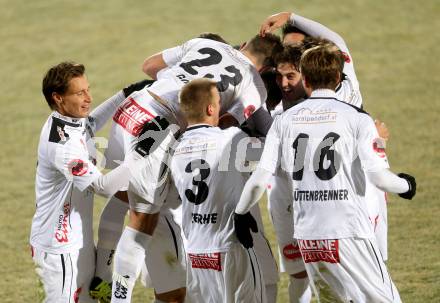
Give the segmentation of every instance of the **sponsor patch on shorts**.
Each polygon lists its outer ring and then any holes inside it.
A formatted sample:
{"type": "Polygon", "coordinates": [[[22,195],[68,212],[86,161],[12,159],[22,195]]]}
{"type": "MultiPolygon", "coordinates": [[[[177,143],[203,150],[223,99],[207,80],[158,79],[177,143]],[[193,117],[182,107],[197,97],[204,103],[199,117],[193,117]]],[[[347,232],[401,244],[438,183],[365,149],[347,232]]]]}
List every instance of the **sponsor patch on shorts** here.
{"type": "Polygon", "coordinates": [[[282,251],[284,257],[290,260],[294,260],[300,258],[301,258],[301,253],[299,247],[300,246],[296,243],[291,243],[285,246],[284,246],[282,251]]]}
{"type": "Polygon", "coordinates": [[[208,253],[206,254],[188,254],[189,257],[191,261],[191,264],[192,268],[206,269],[210,269],[218,271],[222,271],[221,262],[221,254],[219,253],[208,253]]]}
{"type": "Polygon", "coordinates": [[[339,254],[339,243],[337,239],[327,239],[323,240],[298,240],[300,250],[303,257],[304,262],[307,263],[319,262],[336,263],[340,263],[339,254]]]}

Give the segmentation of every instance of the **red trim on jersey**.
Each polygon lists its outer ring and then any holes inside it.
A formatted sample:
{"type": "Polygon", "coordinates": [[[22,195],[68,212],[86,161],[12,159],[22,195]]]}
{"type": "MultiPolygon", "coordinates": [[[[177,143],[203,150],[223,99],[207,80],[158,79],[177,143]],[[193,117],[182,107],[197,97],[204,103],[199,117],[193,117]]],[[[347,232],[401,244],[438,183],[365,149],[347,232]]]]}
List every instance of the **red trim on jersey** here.
{"type": "Polygon", "coordinates": [[[114,122],[115,122],[121,126],[129,133],[134,136],[137,136],[140,132],[144,124],[154,118],[155,116],[150,112],[146,109],[140,106],[133,98],[129,97],[123,103],[116,111],[115,115],[113,117],[114,122]]]}

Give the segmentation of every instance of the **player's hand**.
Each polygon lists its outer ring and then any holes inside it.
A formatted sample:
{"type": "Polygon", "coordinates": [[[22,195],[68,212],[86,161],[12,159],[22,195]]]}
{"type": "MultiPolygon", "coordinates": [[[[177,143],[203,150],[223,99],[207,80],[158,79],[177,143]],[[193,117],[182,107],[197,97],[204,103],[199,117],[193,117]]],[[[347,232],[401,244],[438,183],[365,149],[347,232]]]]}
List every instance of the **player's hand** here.
{"type": "Polygon", "coordinates": [[[133,93],[133,92],[138,91],[142,89],[147,86],[150,86],[153,82],[154,84],[155,80],[150,80],[146,79],[135,83],[133,83],[124,88],[123,89],[124,96],[127,97],[133,93]]]}
{"type": "Polygon", "coordinates": [[[251,214],[248,212],[242,215],[235,213],[233,214],[234,226],[234,230],[237,237],[240,243],[247,249],[252,248],[253,246],[253,239],[250,231],[253,231],[254,233],[258,232],[258,228],[257,223],[251,214]]]}
{"type": "Polygon", "coordinates": [[[277,29],[283,26],[289,20],[291,13],[289,12],[282,12],[270,16],[264,20],[260,28],[259,34],[264,37],[266,33],[271,33],[277,29]]]}
{"type": "Polygon", "coordinates": [[[405,199],[409,199],[410,200],[415,196],[416,192],[416,182],[414,177],[410,175],[403,173],[399,173],[398,176],[404,179],[408,182],[409,188],[408,192],[400,193],[399,196],[405,199]]]}
{"type": "Polygon", "coordinates": [[[386,124],[378,119],[377,118],[374,122],[377,130],[380,137],[386,141],[388,140],[390,135],[389,132],[388,128],[387,128],[386,124]]]}

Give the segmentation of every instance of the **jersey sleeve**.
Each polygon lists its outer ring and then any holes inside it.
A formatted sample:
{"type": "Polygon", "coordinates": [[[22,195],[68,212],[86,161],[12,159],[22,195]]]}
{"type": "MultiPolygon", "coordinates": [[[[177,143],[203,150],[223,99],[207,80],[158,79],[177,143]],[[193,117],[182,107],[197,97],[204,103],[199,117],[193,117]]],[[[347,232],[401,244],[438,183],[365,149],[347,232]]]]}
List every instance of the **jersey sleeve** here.
{"type": "Polygon", "coordinates": [[[254,171],[256,165],[260,159],[262,154],[263,146],[262,142],[258,139],[254,137],[250,137],[244,132],[239,128],[235,127],[231,127],[222,131],[225,133],[221,140],[230,144],[229,158],[226,162],[242,172],[248,173],[254,171]]]}
{"type": "Polygon", "coordinates": [[[277,116],[274,121],[268,133],[265,141],[264,146],[263,152],[259,162],[258,167],[270,172],[273,174],[278,170],[276,169],[280,166],[281,154],[281,117],[277,116]]]}
{"type": "Polygon", "coordinates": [[[101,173],[90,159],[84,142],[80,139],[73,138],[64,144],[54,143],[51,147],[50,157],[55,167],[59,171],[65,176],[67,180],[72,181],[75,187],[77,187],[80,191],[84,191],[94,181],[101,176],[101,173]]]}
{"type": "Polygon", "coordinates": [[[377,130],[371,117],[365,114],[358,114],[357,125],[358,134],[357,137],[357,151],[362,164],[363,169],[367,172],[376,172],[385,169],[389,168],[387,157],[385,151],[385,146],[383,145],[383,141],[379,136],[377,130]]]}
{"type": "Polygon", "coordinates": [[[102,128],[105,124],[114,114],[119,106],[125,99],[123,91],[121,90],[113,96],[108,99],[102,103],[90,113],[88,119],[93,131],[93,133],[97,131],[102,128]]]}
{"type": "Polygon", "coordinates": [[[190,48],[200,40],[198,39],[193,39],[188,41],[181,45],[163,50],[162,52],[162,56],[164,61],[168,66],[172,66],[175,65],[182,60],[185,55],[190,48]]]}
{"type": "Polygon", "coordinates": [[[233,106],[227,111],[237,120],[240,125],[246,120],[258,109],[265,103],[267,96],[267,92],[263,82],[259,75],[250,75],[251,78],[247,85],[242,87],[239,94],[237,96],[233,106]]]}
{"type": "Polygon", "coordinates": [[[290,22],[299,29],[303,31],[309,35],[313,37],[317,37],[324,38],[331,41],[337,45],[339,49],[344,53],[345,62],[343,72],[349,77],[353,84],[356,88],[359,86],[358,83],[354,68],[353,60],[352,59],[347,45],[343,38],[338,34],[325,26],[317,22],[295,14],[292,14],[290,18],[290,22]]]}

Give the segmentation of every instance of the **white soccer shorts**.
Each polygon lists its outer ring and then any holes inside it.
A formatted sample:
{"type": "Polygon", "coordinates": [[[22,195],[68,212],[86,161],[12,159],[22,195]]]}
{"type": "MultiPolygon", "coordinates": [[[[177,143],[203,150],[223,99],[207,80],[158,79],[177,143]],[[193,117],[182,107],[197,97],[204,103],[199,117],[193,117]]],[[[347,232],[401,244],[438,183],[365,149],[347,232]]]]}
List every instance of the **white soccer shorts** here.
{"type": "Polygon", "coordinates": [[[94,275],[95,267],[95,247],[88,247],[71,253],[59,254],[51,254],[32,247],[34,264],[36,264],[36,271],[43,285],[45,293],[44,303],[77,302],[85,303],[90,302],[96,302],[88,294],[88,289],[91,281],[94,275]]]}
{"type": "Polygon", "coordinates": [[[323,301],[330,300],[329,302],[354,302],[358,303],[369,302],[400,302],[400,298],[398,292],[391,279],[385,264],[382,259],[375,238],[368,239],[354,238],[346,238],[348,239],[325,240],[298,240],[300,248],[311,283],[312,287],[316,289],[323,301]]]}
{"type": "Polygon", "coordinates": [[[158,224],[154,232],[146,254],[145,261],[141,271],[140,277],[142,284],[146,287],[153,287],[158,294],[168,292],[186,286],[186,257],[182,242],[180,228],[174,221],[171,214],[164,214],[160,213],[158,224]]]}
{"type": "Polygon", "coordinates": [[[246,250],[238,243],[234,243],[228,252],[224,253],[188,254],[188,273],[187,296],[191,303],[225,303],[244,302],[261,303],[267,301],[266,296],[263,277],[260,264],[253,249],[246,250]]]}

